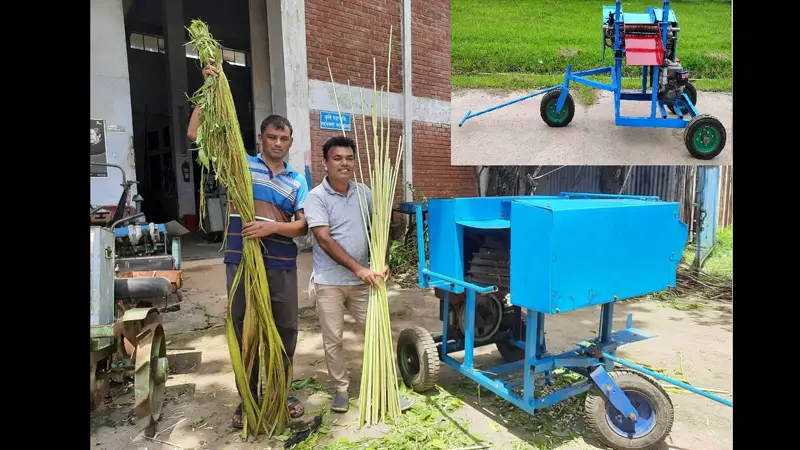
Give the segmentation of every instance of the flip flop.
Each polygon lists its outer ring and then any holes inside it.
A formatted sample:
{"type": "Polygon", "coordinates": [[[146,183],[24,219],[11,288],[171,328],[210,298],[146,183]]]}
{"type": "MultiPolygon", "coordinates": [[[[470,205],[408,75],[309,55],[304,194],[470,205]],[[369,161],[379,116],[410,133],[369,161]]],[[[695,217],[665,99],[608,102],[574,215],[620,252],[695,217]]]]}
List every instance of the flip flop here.
{"type": "Polygon", "coordinates": [[[296,419],[304,415],[304,407],[300,401],[293,395],[289,393],[287,403],[290,413],[291,419],[296,419]]]}
{"type": "Polygon", "coordinates": [[[242,403],[240,403],[237,407],[234,413],[231,423],[232,427],[239,430],[243,429],[242,403]]]}

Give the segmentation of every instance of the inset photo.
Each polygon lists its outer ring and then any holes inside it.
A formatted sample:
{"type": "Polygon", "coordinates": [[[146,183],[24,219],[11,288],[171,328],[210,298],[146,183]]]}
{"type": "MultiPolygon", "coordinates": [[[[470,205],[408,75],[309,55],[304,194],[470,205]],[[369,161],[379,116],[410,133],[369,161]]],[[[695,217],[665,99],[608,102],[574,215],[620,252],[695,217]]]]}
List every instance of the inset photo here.
{"type": "Polygon", "coordinates": [[[732,31],[732,0],[679,1],[500,0],[489,3],[476,0],[452,0],[451,37],[452,90],[451,101],[451,164],[456,165],[512,165],[553,164],[628,165],[733,164],[732,31]]]}

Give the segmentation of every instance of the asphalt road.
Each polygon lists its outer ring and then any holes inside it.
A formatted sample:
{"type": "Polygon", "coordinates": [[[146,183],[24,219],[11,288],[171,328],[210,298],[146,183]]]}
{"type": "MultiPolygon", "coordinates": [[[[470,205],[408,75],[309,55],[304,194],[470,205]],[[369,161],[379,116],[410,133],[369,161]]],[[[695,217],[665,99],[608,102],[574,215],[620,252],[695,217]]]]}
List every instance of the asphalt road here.
{"type": "MultiPolygon", "coordinates": [[[[683,129],[623,127],[614,126],[613,94],[599,90],[596,103],[590,106],[582,105],[574,92],[576,111],[572,122],[564,128],[549,128],[541,118],[539,108],[543,94],[467,120],[460,129],[458,125],[468,110],[475,112],[524,96],[529,92],[495,93],[479,90],[457,90],[452,93],[451,108],[451,164],[456,165],[695,165],[700,164],[733,165],[732,94],[699,92],[697,106],[700,114],[711,114],[721,121],[727,132],[727,143],[721,154],[709,162],[693,158],[688,152],[683,141],[683,129]]],[[[649,116],[650,102],[627,101],[622,103],[621,115],[649,116]]]]}

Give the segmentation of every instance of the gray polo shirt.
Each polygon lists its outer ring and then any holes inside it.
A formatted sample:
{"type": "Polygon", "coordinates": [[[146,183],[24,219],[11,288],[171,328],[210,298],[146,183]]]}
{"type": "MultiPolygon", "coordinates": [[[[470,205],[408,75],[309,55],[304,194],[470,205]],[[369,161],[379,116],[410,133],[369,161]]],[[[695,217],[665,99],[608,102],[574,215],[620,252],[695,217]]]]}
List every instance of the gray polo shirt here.
{"type": "MultiPolygon", "coordinates": [[[[351,181],[346,196],[334,191],[325,176],[321,184],[312,189],[306,198],[304,212],[310,229],[321,226],[328,226],[332,237],[349,255],[365,267],[369,267],[369,243],[362,216],[360,203],[365,203],[368,209],[367,222],[372,211],[372,192],[366,185],[360,183],[357,191],[356,182],[351,181]],[[357,194],[361,193],[362,202],[357,194]]],[[[313,237],[313,279],[315,283],[331,285],[360,285],[364,283],[348,268],[339,264],[326,253],[313,237]]]]}

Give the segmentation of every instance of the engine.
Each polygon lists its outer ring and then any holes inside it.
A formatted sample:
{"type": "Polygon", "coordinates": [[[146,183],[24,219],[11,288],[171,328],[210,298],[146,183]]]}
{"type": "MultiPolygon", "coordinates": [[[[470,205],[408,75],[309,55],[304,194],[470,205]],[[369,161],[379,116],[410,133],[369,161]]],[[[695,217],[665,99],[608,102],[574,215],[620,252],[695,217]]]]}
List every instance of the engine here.
{"type": "Polygon", "coordinates": [[[661,68],[658,85],[658,96],[661,101],[671,102],[682,96],[684,88],[689,81],[689,72],[684,69],[679,63],[665,58],[664,63],[661,68]]]}
{"type": "Polygon", "coordinates": [[[167,245],[166,233],[160,231],[157,225],[153,223],[147,224],[132,224],[127,226],[127,234],[116,238],[116,252],[119,257],[131,257],[150,256],[154,254],[166,253],[166,243],[167,245]]]}

